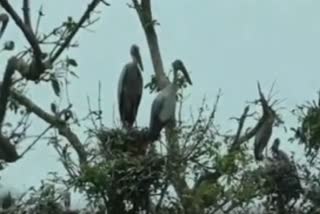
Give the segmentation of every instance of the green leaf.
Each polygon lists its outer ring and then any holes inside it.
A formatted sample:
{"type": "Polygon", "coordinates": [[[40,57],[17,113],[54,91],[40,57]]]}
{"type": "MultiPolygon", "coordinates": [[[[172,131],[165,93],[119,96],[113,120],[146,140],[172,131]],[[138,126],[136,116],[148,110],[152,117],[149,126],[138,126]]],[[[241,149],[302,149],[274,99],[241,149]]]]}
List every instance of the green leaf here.
{"type": "Polygon", "coordinates": [[[59,98],[60,94],[61,91],[59,82],[55,76],[52,76],[51,79],[51,84],[55,94],[56,94],[59,98]]]}

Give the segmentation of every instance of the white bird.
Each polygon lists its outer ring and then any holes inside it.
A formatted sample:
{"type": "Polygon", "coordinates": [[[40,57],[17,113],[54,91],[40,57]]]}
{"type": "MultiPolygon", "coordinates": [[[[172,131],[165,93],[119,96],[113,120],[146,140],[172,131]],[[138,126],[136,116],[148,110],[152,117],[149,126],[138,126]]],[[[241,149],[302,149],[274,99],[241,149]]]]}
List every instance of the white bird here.
{"type": "Polygon", "coordinates": [[[172,63],[174,78],[173,76],[173,81],[160,91],[154,100],[152,104],[151,110],[151,114],[149,128],[150,139],[153,141],[158,138],[163,127],[164,127],[169,123],[175,121],[175,115],[176,103],[177,99],[176,95],[178,88],[177,82],[178,78],[178,71],[181,71],[190,85],[193,85],[187,71],[182,61],[180,60],[176,60],[172,63]]]}

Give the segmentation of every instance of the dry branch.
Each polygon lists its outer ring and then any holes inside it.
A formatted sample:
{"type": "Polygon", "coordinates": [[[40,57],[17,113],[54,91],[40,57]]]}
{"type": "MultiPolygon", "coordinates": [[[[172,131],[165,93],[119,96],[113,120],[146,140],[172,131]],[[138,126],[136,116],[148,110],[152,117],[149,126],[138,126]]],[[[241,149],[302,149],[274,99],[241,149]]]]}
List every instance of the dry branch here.
{"type": "Polygon", "coordinates": [[[142,0],[141,6],[137,0],[133,0],[134,7],[136,10],[142,26],[143,27],[148,44],[152,61],[154,69],[156,76],[157,84],[157,88],[160,90],[164,88],[169,82],[169,81],[165,74],[162,60],[160,50],[160,48],[157,35],[154,26],[154,21],[152,17],[151,4],[150,0],[142,0]]]}
{"type": "Polygon", "coordinates": [[[70,143],[78,154],[80,164],[85,164],[87,161],[87,154],[82,143],[80,141],[78,137],[70,128],[66,122],[53,115],[50,114],[45,111],[40,107],[34,103],[29,99],[15,90],[11,90],[11,94],[12,98],[16,100],[19,104],[23,105],[27,110],[33,113],[43,120],[57,129],[58,129],[59,134],[65,137],[70,143]]]}
{"type": "Polygon", "coordinates": [[[98,0],[93,0],[88,6],[86,10],[82,16],[79,21],[74,28],[74,29],[65,40],[63,44],[60,47],[49,60],[50,60],[51,64],[57,60],[58,58],[63,52],[70,44],[70,43],[73,38],[77,33],[79,29],[83,26],[84,22],[89,19],[90,15],[98,5],[101,2],[108,6],[108,3],[104,2],[106,1],[98,0]]]}
{"type": "Polygon", "coordinates": [[[18,27],[20,28],[27,40],[32,48],[34,56],[35,62],[36,67],[31,66],[29,71],[25,77],[31,80],[35,80],[39,79],[40,75],[44,72],[45,68],[44,64],[42,62],[42,57],[43,55],[36,37],[30,28],[26,25],[13,8],[10,3],[6,0],[0,0],[1,5],[13,19],[18,27]]]}

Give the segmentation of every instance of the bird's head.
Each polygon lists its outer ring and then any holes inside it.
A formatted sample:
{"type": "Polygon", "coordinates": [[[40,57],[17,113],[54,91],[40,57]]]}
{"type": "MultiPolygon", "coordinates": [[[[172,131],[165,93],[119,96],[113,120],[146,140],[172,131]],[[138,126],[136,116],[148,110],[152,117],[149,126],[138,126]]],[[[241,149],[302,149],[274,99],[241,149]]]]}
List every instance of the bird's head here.
{"type": "Polygon", "coordinates": [[[188,73],[186,68],[185,67],[182,61],[178,59],[176,60],[172,63],[172,66],[175,73],[179,70],[181,71],[189,84],[192,85],[192,82],[190,77],[188,73]]]}
{"type": "Polygon", "coordinates": [[[133,58],[138,64],[138,65],[143,72],[143,64],[141,58],[139,47],[135,44],[134,43],[131,47],[130,54],[131,52],[131,55],[133,58]]]}

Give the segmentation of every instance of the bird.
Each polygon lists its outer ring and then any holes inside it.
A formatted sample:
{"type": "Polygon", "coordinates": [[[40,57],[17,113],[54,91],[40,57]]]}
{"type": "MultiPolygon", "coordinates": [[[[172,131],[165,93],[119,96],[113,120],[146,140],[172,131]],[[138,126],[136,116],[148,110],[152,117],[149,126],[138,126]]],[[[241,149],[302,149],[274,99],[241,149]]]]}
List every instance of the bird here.
{"type": "Polygon", "coordinates": [[[258,128],[255,136],[254,147],[254,155],[256,160],[258,161],[262,161],[263,159],[263,151],[267,145],[270,138],[272,134],[273,125],[277,116],[275,112],[268,104],[262,92],[261,91],[260,85],[258,82],[258,89],[260,97],[260,101],[262,106],[263,111],[263,115],[259,121],[258,124],[258,128]]]}
{"type": "Polygon", "coordinates": [[[173,81],[164,88],[160,90],[156,97],[153,101],[151,108],[151,114],[150,118],[149,129],[150,139],[153,141],[159,138],[162,128],[170,123],[175,121],[175,116],[176,102],[177,98],[176,95],[178,88],[177,82],[178,78],[178,71],[181,71],[189,84],[192,85],[192,82],[188,73],[183,63],[179,58],[172,63],[173,71],[173,81]]]}
{"type": "Polygon", "coordinates": [[[132,61],[126,64],[122,70],[118,84],[118,105],[120,117],[123,126],[127,128],[132,128],[137,116],[138,110],[140,103],[142,95],[143,89],[143,78],[141,72],[143,69],[143,65],[140,54],[139,48],[135,43],[131,47],[130,52],[132,59],[132,61]]]}
{"type": "Polygon", "coordinates": [[[295,198],[299,197],[299,194],[303,192],[303,189],[300,182],[300,178],[299,177],[297,168],[294,162],[290,160],[287,154],[283,151],[279,149],[280,142],[279,138],[276,138],[273,143],[271,147],[272,155],[274,163],[274,168],[279,170],[275,173],[273,174],[278,174],[278,180],[277,178],[279,189],[284,194],[285,194],[288,199],[291,198],[295,198]]]}
{"type": "Polygon", "coordinates": [[[277,137],[274,141],[272,146],[271,147],[272,155],[274,159],[279,161],[283,161],[287,163],[290,163],[290,160],[287,154],[283,151],[279,149],[280,141],[279,137],[278,139],[277,137]]]}

